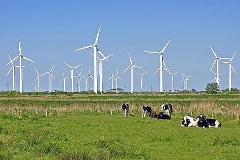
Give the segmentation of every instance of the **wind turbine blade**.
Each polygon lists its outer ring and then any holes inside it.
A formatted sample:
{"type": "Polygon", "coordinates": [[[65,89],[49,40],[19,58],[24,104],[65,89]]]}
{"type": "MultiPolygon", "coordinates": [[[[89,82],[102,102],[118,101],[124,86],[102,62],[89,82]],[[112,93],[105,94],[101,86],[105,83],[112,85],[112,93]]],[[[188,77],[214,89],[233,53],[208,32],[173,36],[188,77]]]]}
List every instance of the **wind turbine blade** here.
{"type": "Polygon", "coordinates": [[[36,62],[26,57],[24,57],[22,58],[31,62],[36,63],[36,62]]]}
{"type": "Polygon", "coordinates": [[[54,65],[53,65],[50,71],[50,74],[52,72],[54,65]]]}
{"type": "Polygon", "coordinates": [[[15,58],[10,61],[7,65],[10,65],[8,64],[13,63],[13,61],[14,61],[20,56],[16,56],[15,58]]]}
{"type": "Polygon", "coordinates": [[[66,65],[71,69],[74,68],[65,62],[63,63],[66,65]]]}
{"type": "Polygon", "coordinates": [[[40,75],[38,71],[35,69],[35,72],[38,74],[36,75],[40,75]]]}
{"type": "Polygon", "coordinates": [[[164,52],[166,48],[170,42],[171,41],[170,39],[162,50],[161,53],[165,53],[164,52]]]}
{"type": "Polygon", "coordinates": [[[217,54],[215,52],[211,46],[210,47],[210,48],[216,58],[218,58],[217,54]]]}
{"type": "Polygon", "coordinates": [[[102,57],[105,57],[103,53],[99,50],[98,51],[102,57]]]}
{"type": "Polygon", "coordinates": [[[136,72],[139,76],[142,76],[140,73],[136,72]]]}
{"type": "Polygon", "coordinates": [[[12,71],[14,66],[12,66],[9,70],[7,74],[5,75],[8,76],[11,71],[11,69],[12,71]]]}
{"type": "Polygon", "coordinates": [[[72,68],[74,68],[75,69],[81,66],[83,64],[79,64],[81,65],[78,65],[72,68]]]}
{"type": "Polygon", "coordinates": [[[132,61],[130,53],[129,54],[130,64],[132,65],[133,62],[132,61]]]}
{"type": "Polygon", "coordinates": [[[19,53],[22,54],[21,45],[20,38],[18,41],[19,53]]]}
{"type": "Polygon", "coordinates": [[[155,51],[154,52],[152,51],[144,51],[145,53],[158,54],[160,53],[155,51]]]}
{"type": "Polygon", "coordinates": [[[132,65],[129,66],[125,69],[123,73],[125,73],[131,66],[132,65]]]}
{"type": "Polygon", "coordinates": [[[166,70],[168,70],[164,60],[163,61],[163,68],[166,70]]]}
{"type": "Polygon", "coordinates": [[[155,75],[160,69],[159,67],[154,73],[153,75],[155,75]]]}
{"type": "Polygon", "coordinates": [[[230,61],[230,64],[232,62],[234,57],[236,53],[237,52],[235,52],[232,57],[230,61]]]}
{"type": "Polygon", "coordinates": [[[212,71],[212,69],[214,66],[216,62],[216,61],[215,59],[211,67],[210,71],[212,71]]]}
{"type": "Polygon", "coordinates": [[[235,74],[236,74],[236,73],[233,67],[232,66],[231,64],[231,68],[235,74]]]}
{"type": "Polygon", "coordinates": [[[103,58],[106,59],[108,62],[108,58],[112,56],[114,54],[111,54],[103,58]]]}
{"type": "Polygon", "coordinates": [[[89,48],[93,48],[95,46],[91,45],[88,45],[90,46],[86,46],[75,50],[76,51],[84,50],[89,48]]]}
{"type": "Polygon", "coordinates": [[[101,26],[100,26],[98,30],[97,36],[96,37],[95,44],[99,43],[98,42],[100,32],[101,26]]]}
{"type": "Polygon", "coordinates": [[[136,68],[141,68],[141,67],[134,65],[132,66],[136,68]]]}

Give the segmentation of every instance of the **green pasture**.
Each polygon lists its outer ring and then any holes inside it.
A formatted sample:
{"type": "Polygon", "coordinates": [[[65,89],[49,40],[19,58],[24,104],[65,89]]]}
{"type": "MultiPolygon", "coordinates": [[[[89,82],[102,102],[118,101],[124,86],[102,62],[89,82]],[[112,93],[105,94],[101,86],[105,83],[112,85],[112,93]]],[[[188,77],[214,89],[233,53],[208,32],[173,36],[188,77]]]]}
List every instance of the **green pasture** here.
{"type": "Polygon", "coordinates": [[[144,94],[134,95],[128,94],[119,95],[111,94],[105,95],[83,94],[73,94],[71,95],[62,94],[58,95],[5,95],[0,97],[0,159],[58,159],[62,160],[77,159],[97,160],[114,159],[150,159],[148,160],[168,159],[240,159],[240,133],[239,112],[238,103],[240,102],[239,95],[184,95],[144,94]],[[222,123],[222,127],[205,129],[196,127],[188,128],[180,126],[182,115],[191,115],[195,116],[200,113],[216,118],[222,123]],[[169,102],[174,104],[174,112],[171,120],[159,120],[147,117],[145,118],[141,117],[141,109],[142,105],[149,105],[154,109],[159,110],[160,104],[169,102]],[[130,104],[130,111],[134,116],[124,117],[121,111],[121,104],[126,102],[130,104]],[[109,114],[112,110],[113,114],[109,114]]]}

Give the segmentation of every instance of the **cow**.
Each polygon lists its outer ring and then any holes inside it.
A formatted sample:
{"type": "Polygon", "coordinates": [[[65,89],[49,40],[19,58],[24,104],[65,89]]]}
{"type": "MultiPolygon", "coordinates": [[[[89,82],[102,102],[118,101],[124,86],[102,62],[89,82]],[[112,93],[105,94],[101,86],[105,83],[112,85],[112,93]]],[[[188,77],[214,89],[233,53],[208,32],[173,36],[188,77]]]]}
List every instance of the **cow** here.
{"type": "Polygon", "coordinates": [[[122,109],[124,116],[127,116],[129,111],[129,104],[124,103],[123,105],[122,103],[122,109]]]}
{"type": "Polygon", "coordinates": [[[163,112],[161,112],[159,113],[157,118],[160,119],[171,119],[171,116],[170,115],[163,112]]]}
{"type": "Polygon", "coordinates": [[[198,125],[198,119],[193,117],[188,116],[184,116],[182,119],[181,126],[186,127],[197,127],[198,125]]]}
{"type": "Polygon", "coordinates": [[[146,117],[146,112],[150,118],[152,110],[150,106],[143,106],[142,109],[142,117],[146,117]]]}
{"type": "Polygon", "coordinates": [[[218,120],[214,119],[212,119],[206,118],[206,116],[202,114],[201,114],[196,118],[198,119],[198,123],[197,126],[199,127],[206,128],[210,128],[212,127],[217,128],[221,126],[221,124],[218,120]]]}
{"type": "Polygon", "coordinates": [[[169,112],[170,115],[173,111],[173,105],[170,103],[165,103],[167,104],[163,104],[160,108],[162,110],[163,110],[167,112],[169,112]]]}

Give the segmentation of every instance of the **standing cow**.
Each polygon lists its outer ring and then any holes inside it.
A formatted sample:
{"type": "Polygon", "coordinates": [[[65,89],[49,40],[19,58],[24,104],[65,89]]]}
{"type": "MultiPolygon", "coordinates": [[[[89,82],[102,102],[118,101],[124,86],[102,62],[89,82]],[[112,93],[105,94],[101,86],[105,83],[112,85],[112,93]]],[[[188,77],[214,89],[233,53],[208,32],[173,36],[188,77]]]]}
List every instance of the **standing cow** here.
{"type": "Polygon", "coordinates": [[[142,117],[146,117],[146,112],[150,118],[152,111],[152,110],[150,106],[143,106],[142,109],[142,117]]]}
{"type": "Polygon", "coordinates": [[[124,103],[123,105],[122,103],[122,109],[124,116],[127,116],[129,111],[129,104],[124,103]]]}

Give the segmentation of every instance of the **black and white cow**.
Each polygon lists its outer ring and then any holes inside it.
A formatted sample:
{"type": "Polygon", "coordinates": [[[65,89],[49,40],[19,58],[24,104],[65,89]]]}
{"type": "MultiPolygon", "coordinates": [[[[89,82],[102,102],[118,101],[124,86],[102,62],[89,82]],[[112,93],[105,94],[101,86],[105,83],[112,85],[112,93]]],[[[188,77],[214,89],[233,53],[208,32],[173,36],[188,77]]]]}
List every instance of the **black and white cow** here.
{"type": "Polygon", "coordinates": [[[186,127],[197,127],[198,125],[198,119],[193,117],[188,116],[184,116],[182,119],[181,126],[186,127]]]}
{"type": "Polygon", "coordinates": [[[173,105],[170,103],[165,103],[167,104],[163,104],[160,108],[160,109],[165,111],[166,112],[170,114],[173,112],[173,105]]]}
{"type": "Polygon", "coordinates": [[[123,105],[122,103],[122,109],[124,116],[127,116],[129,111],[129,104],[124,103],[123,105]]]}
{"type": "Polygon", "coordinates": [[[162,112],[159,113],[157,118],[160,119],[171,119],[171,116],[169,114],[162,112]]]}
{"type": "Polygon", "coordinates": [[[143,106],[142,109],[142,117],[146,117],[146,112],[150,118],[152,111],[152,110],[150,106],[143,106]]]}
{"type": "Polygon", "coordinates": [[[221,126],[221,124],[218,120],[214,119],[212,119],[206,118],[206,116],[202,114],[201,114],[197,117],[198,121],[198,125],[197,126],[199,127],[208,128],[212,127],[217,128],[221,126]]]}

